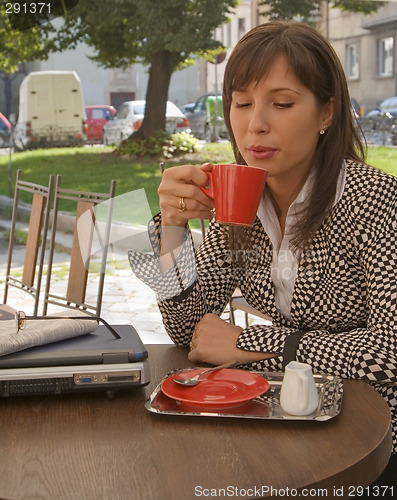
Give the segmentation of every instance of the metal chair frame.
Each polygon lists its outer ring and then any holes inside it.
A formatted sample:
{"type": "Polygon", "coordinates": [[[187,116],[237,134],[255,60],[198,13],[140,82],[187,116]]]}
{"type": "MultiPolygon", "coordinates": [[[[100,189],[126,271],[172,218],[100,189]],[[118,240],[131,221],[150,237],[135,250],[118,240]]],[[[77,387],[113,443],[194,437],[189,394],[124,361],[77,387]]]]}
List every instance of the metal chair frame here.
{"type": "Polygon", "coordinates": [[[100,316],[102,302],[110,232],[113,207],[112,201],[115,195],[116,181],[111,180],[109,193],[100,193],[61,188],[61,175],[57,175],[54,197],[53,219],[51,233],[47,277],[44,299],[43,315],[47,314],[49,304],[61,306],[65,308],[82,310],[95,316],[100,316]],[[57,225],[60,200],[70,200],[76,202],[76,213],[67,289],[64,296],[57,295],[51,292],[51,278],[56,241],[57,225]],[[79,218],[88,211],[90,212],[91,224],[90,232],[86,235],[87,239],[84,243],[91,250],[93,236],[96,226],[95,208],[98,204],[109,200],[104,235],[101,244],[101,264],[96,302],[94,305],[85,302],[86,293],[89,270],[89,260],[83,261],[77,229],[77,223],[79,218]]]}
{"type": "MultiPolygon", "coordinates": [[[[249,325],[249,315],[255,316],[271,322],[271,317],[250,306],[242,295],[240,290],[236,289],[229,302],[229,322],[234,325],[236,324],[234,312],[236,310],[240,310],[244,312],[245,316],[245,322],[247,328],[249,325]]],[[[200,218],[200,226],[202,234],[202,238],[205,238],[206,229],[204,220],[200,218]]]]}
{"type": "Polygon", "coordinates": [[[7,305],[9,287],[14,287],[29,293],[34,299],[33,315],[37,315],[39,304],[45,254],[50,215],[52,193],[54,189],[54,175],[50,175],[48,187],[21,180],[21,170],[18,168],[16,179],[10,231],[4,295],[3,302],[7,305]],[[15,233],[20,210],[19,197],[20,191],[32,193],[32,200],[25,253],[22,278],[11,275],[15,240],[15,233]]]}
{"type": "Polygon", "coordinates": [[[241,292],[237,289],[235,293],[232,297],[229,303],[230,313],[230,323],[234,325],[236,324],[235,321],[234,310],[242,310],[245,314],[245,322],[247,328],[249,325],[249,314],[254,316],[259,317],[270,322],[272,321],[270,316],[269,316],[250,306],[245,299],[241,294],[241,292]]]}

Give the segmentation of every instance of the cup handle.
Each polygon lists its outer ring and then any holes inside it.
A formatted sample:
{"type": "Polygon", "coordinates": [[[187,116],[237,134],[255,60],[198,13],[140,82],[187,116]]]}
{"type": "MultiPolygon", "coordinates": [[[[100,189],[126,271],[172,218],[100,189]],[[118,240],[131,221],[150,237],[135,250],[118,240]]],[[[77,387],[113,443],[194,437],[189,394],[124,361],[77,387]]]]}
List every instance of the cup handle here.
{"type": "Polygon", "coordinates": [[[214,199],[214,195],[212,177],[212,172],[208,171],[210,172],[205,172],[208,178],[209,182],[208,187],[206,186],[200,186],[201,190],[209,197],[212,199],[214,199]]]}

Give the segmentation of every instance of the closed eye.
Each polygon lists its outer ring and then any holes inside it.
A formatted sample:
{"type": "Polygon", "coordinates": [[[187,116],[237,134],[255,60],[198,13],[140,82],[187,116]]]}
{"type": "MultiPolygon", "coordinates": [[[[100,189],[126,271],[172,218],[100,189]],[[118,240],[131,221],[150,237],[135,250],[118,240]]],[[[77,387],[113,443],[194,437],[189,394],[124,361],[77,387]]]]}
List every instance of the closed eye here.
{"type": "Polygon", "coordinates": [[[289,108],[293,107],[294,103],[293,102],[283,103],[276,102],[275,101],[274,106],[281,109],[289,108]]]}
{"type": "Polygon", "coordinates": [[[244,108],[249,106],[251,104],[247,102],[248,103],[241,102],[243,103],[235,103],[235,107],[238,108],[244,108]]]}

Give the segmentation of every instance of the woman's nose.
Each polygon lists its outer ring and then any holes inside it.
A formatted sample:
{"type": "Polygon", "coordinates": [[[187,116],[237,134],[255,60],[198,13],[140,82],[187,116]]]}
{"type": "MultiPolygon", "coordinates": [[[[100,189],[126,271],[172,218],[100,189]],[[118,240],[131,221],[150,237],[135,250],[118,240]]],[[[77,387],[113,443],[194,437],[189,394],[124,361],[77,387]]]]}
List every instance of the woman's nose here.
{"type": "Polygon", "coordinates": [[[249,128],[250,132],[257,134],[269,133],[269,124],[266,113],[263,108],[257,107],[253,107],[252,110],[249,123],[249,128]]]}

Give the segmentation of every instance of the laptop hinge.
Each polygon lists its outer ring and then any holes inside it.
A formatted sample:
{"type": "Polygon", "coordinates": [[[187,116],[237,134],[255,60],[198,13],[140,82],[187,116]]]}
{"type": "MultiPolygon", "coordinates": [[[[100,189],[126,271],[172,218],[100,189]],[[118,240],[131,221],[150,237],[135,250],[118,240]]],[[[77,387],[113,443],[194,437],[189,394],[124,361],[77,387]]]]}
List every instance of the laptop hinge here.
{"type": "Polygon", "coordinates": [[[127,352],[121,352],[117,353],[103,353],[102,356],[102,360],[103,364],[112,364],[125,363],[129,363],[129,353],[127,352]]]}

